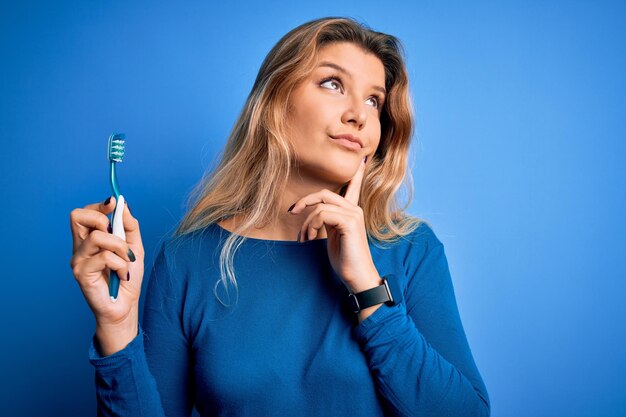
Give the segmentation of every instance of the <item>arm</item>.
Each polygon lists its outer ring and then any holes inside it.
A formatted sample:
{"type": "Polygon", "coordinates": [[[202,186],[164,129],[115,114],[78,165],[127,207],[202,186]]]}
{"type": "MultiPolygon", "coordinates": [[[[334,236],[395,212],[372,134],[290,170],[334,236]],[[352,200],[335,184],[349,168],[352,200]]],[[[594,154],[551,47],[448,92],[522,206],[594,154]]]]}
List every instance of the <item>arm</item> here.
{"type": "Polygon", "coordinates": [[[490,416],[490,406],[488,394],[472,357],[460,319],[446,257],[441,243],[432,235],[421,259],[415,266],[407,265],[409,280],[405,299],[399,304],[392,306],[383,305],[355,328],[355,335],[366,355],[370,369],[386,405],[394,415],[409,416],[490,416]]]}
{"type": "Polygon", "coordinates": [[[146,290],[143,323],[139,328],[137,337],[123,349],[110,356],[102,356],[95,336],[89,352],[90,361],[96,370],[96,392],[98,403],[98,416],[167,416],[171,417],[190,416],[193,405],[190,380],[190,356],[187,341],[182,330],[180,314],[182,302],[172,282],[163,246],[156,259],[146,290]]]}

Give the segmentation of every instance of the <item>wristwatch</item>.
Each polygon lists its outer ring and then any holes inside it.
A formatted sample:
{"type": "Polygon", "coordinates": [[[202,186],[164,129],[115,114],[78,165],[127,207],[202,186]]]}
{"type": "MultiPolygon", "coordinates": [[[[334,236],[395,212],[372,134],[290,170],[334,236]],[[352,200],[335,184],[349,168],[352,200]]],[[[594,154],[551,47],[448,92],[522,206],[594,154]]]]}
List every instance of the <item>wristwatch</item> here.
{"type": "Polygon", "coordinates": [[[389,277],[393,281],[392,275],[388,275],[382,278],[383,284],[378,286],[355,294],[351,293],[348,295],[350,307],[354,313],[358,313],[364,309],[375,305],[384,303],[388,305],[393,305],[397,302],[393,295],[396,291],[392,291],[389,277]]]}

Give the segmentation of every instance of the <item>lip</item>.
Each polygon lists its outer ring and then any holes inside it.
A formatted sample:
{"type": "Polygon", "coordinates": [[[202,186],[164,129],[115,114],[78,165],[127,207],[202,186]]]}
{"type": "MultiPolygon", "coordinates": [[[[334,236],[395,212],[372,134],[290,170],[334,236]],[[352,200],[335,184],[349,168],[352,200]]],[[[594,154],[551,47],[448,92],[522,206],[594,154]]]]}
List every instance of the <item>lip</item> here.
{"type": "Polygon", "coordinates": [[[329,136],[333,139],[344,139],[354,143],[358,144],[360,148],[363,148],[363,144],[361,140],[357,137],[349,134],[341,134],[339,135],[331,135],[329,136]]]}

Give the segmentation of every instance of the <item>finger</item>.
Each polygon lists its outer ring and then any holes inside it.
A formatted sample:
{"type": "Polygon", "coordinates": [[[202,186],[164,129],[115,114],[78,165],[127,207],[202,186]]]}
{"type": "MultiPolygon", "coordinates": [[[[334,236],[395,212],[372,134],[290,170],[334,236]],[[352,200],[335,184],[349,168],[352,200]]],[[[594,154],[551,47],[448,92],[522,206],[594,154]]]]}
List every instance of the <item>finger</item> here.
{"type": "Polygon", "coordinates": [[[101,272],[110,270],[115,271],[120,279],[125,281],[129,275],[128,271],[129,267],[127,262],[114,253],[108,251],[104,251],[83,261],[74,268],[74,275],[80,286],[97,287],[102,287],[102,292],[106,286],[108,293],[108,285],[101,272]]]}
{"type": "Polygon", "coordinates": [[[114,235],[98,230],[94,230],[78,249],[75,255],[80,258],[86,258],[94,256],[103,251],[108,251],[113,252],[123,259],[127,262],[134,262],[136,258],[134,254],[130,249],[127,243],[122,239],[114,235]]]}
{"type": "Polygon", "coordinates": [[[319,232],[325,225],[320,216],[323,213],[336,213],[342,216],[347,217],[351,216],[352,213],[343,208],[333,205],[325,204],[321,204],[316,207],[314,211],[309,214],[302,225],[299,233],[300,241],[313,240],[318,236],[319,232]]]}
{"type": "Polygon", "coordinates": [[[110,224],[107,216],[114,208],[115,197],[107,198],[108,205],[104,202],[88,205],[83,208],[74,209],[70,214],[70,224],[73,240],[73,250],[75,251],[88,236],[91,231],[95,229],[105,231],[107,231],[110,224]]]}
{"type": "MultiPolygon", "coordinates": [[[[307,226],[307,230],[315,230],[315,237],[308,236],[309,240],[314,239],[318,232],[323,226],[330,227],[337,229],[341,234],[350,229],[353,222],[353,217],[336,211],[327,210],[323,210],[311,219],[307,226]]],[[[304,240],[308,237],[304,235],[304,240]]]]}
{"type": "Polygon", "coordinates": [[[365,158],[361,163],[355,175],[351,180],[346,191],[345,195],[345,199],[355,205],[358,205],[359,201],[360,194],[362,182],[364,175],[366,164],[365,158]]]}
{"type": "Polygon", "coordinates": [[[105,214],[92,210],[76,208],[70,214],[70,224],[74,240],[78,240],[78,244],[87,238],[92,230],[101,230],[106,232],[109,225],[109,221],[105,214]]]}
{"type": "Polygon", "coordinates": [[[327,189],[324,189],[318,192],[313,193],[303,197],[295,203],[293,207],[290,211],[293,214],[297,214],[307,207],[316,205],[321,203],[324,204],[333,204],[340,207],[349,208],[353,206],[343,197],[327,189]]]}
{"type": "Polygon", "coordinates": [[[99,211],[107,215],[111,213],[115,209],[116,201],[115,196],[111,196],[99,203],[96,203],[85,206],[84,209],[93,210],[99,211]]]}

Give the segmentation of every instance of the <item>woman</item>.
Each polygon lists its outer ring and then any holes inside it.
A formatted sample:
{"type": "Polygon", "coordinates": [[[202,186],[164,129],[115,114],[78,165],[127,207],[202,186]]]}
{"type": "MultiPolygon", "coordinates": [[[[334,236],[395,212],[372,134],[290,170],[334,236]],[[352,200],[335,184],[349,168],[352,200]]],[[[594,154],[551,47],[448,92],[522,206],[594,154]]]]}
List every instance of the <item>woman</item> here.
{"type": "Polygon", "coordinates": [[[406,174],[412,123],[407,74],[397,39],[371,30],[350,19],[328,18],[306,23],[286,34],[265,58],[251,93],[229,139],[220,165],[197,187],[196,197],[174,236],[162,245],[147,286],[143,324],[137,323],[144,255],[138,221],[125,210],[126,243],[107,232],[109,214],[115,206],[113,199],[72,211],[71,220],[74,239],[73,272],[98,323],[89,357],[96,370],[98,408],[101,415],[190,416],[194,406],[201,415],[339,415],[379,416],[383,415],[484,416],[490,413],[488,394],[473,359],[460,321],[443,246],[427,224],[398,210],[395,195],[406,174]],[[108,269],[133,278],[122,282],[117,303],[110,303],[107,287],[108,269]]]}

